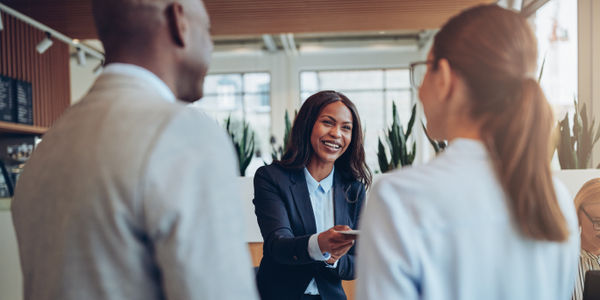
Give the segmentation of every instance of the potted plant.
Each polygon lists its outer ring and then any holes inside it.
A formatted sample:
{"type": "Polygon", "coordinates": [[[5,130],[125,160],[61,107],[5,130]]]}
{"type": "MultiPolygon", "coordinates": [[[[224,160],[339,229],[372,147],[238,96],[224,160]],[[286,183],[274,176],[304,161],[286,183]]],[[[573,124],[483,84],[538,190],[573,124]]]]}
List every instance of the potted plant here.
{"type": "Polygon", "coordinates": [[[580,108],[577,100],[574,100],[575,111],[573,117],[573,123],[571,127],[568,113],[557,125],[557,129],[559,133],[559,140],[556,146],[561,169],[584,169],[592,167],[590,162],[592,151],[600,136],[600,126],[596,127],[594,117],[590,122],[588,118],[585,102],[580,108]]]}
{"type": "Polygon", "coordinates": [[[380,170],[383,174],[384,173],[402,166],[411,165],[414,160],[416,152],[416,144],[413,140],[412,146],[407,146],[409,136],[411,135],[413,126],[416,118],[416,105],[413,105],[410,119],[405,132],[400,122],[395,103],[392,103],[393,120],[391,126],[387,129],[385,138],[389,149],[386,148],[379,137],[378,142],[378,153],[377,153],[380,170]],[[387,154],[387,153],[391,154],[389,160],[387,154]]]}
{"type": "Polygon", "coordinates": [[[255,142],[254,133],[247,122],[243,121],[241,125],[241,133],[233,127],[237,127],[239,130],[239,126],[233,126],[231,120],[231,115],[225,120],[226,129],[231,138],[238,157],[239,170],[241,176],[245,176],[245,172],[253,157],[255,153],[255,142]]]}

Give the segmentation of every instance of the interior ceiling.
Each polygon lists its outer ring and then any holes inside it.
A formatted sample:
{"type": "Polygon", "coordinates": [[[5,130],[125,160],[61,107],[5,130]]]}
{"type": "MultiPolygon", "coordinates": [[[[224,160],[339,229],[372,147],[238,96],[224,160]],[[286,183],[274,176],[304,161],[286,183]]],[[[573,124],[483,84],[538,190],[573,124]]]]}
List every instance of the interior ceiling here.
{"type": "MultiPolygon", "coordinates": [[[[285,33],[321,33],[398,31],[402,30],[415,31],[438,28],[451,16],[463,9],[480,3],[495,3],[495,0],[370,0],[242,0],[203,0],[211,17],[213,35],[218,39],[228,36],[254,36],[266,33],[272,34],[285,33]]],[[[92,18],[90,0],[1,0],[5,4],[72,38],[85,39],[97,39],[92,18]]]]}
{"type": "MultiPolygon", "coordinates": [[[[361,45],[368,45],[369,43],[386,42],[404,42],[411,41],[416,44],[424,37],[426,36],[426,32],[422,31],[406,30],[400,30],[396,31],[383,31],[341,32],[305,33],[293,34],[291,37],[297,46],[307,43],[328,43],[333,44],[338,43],[342,46],[361,45]]],[[[238,46],[260,45],[262,48],[265,44],[264,35],[224,35],[212,37],[217,51],[221,47],[238,46]]],[[[273,34],[271,36],[276,48],[280,49],[284,49],[281,35],[273,34]]]]}

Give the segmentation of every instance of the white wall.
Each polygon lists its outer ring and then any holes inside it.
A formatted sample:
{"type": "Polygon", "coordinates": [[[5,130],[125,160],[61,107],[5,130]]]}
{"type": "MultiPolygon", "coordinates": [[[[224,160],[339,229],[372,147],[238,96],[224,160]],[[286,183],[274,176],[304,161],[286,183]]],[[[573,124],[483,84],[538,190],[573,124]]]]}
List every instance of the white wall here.
{"type": "Polygon", "coordinates": [[[101,62],[94,58],[88,57],[86,64],[82,66],[78,65],[77,61],[74,57],[70,59],[71,97],[71,104],[75,104],[77,102],[86,94],[98,75],[94,73],[94,68],[101,62]]]}
{"type": "MultiPolygon", "coordinates": [[[[86,55],[86,63],[83,65],[79,65],[76,58],[76,54],[75,50],[71,48],[70,68],[71,100],[71,104],[78,102],[88,91],[100,72],[95,72],[96,68],[102,63],[98,58],[92,56],[86,55]]],[[[102,53],[104,50],[102,43],[98,40],[86,40],[82,42],[87,46],[97,50],[97,51],[102,53]]]]}
{"type": "Polygon", "coordinates": [[[20,265],[16,238],[12,222],[10,211],[6,210],[0,210],[0,299],[5,300],[18,300],[23,299],[22,282],[22,278],[20,265]]]}
{"type": "MultiPolygon", "coordinates": [[[[578,85],[578,98],[586,104],[593,117],[596,119],[596,123],[600,122],[600,85],[600,48],[600,1],[594,0],[578,0],[578,76],[579,80],[578,85]]],[[[592,159],[592,166],[597,166],[600,162],[600,145],[597,144],[594,149],[592,159]]]]}

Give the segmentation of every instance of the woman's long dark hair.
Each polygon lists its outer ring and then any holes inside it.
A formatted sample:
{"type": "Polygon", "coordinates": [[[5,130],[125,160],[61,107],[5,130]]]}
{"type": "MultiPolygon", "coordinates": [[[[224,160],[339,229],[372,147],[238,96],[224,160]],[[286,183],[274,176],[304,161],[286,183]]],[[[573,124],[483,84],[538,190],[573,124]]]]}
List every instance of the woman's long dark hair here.
{"type": "Polygon", "coordinates": [[[352,136],[350,144],[346,150],[335,162],[336,172],[341,172],[345,177],[360,181],[364,184],[367,189],[370,186],[372,178],[371,173],[365,161],[364,141],[361,123],[356,107],[346,96],[341,93],[334,91],[321,91],[311,96],[304,102],[293,123],[287,146],[281,160],[273,162],[288,169],[300,169],[305,167],[309,162],[314,152],[311,143],[311,138],[312,130],[320,113],[325,106],[337,101],[341,101],[351,112],[353,119],[352,136]]]}
{"type": "Polygon", "coordinates": [[[535,37],[525,18],[516,13],[495,5],[483,5],[466,10],[449,20],[436,35],[432,49],[434,70],[442,57],[448,61],[452,69],[465,80],[470,92],[470,117],[483,123],[482,134],[488,151],[494,159],[498,177],[507,194],[513,217],[524,235],[538,240],[565,241],[569,233],[555,193],[549,161],[550,137],[553,126],[552,110],[535,78],[537,47],[535,37]]]}

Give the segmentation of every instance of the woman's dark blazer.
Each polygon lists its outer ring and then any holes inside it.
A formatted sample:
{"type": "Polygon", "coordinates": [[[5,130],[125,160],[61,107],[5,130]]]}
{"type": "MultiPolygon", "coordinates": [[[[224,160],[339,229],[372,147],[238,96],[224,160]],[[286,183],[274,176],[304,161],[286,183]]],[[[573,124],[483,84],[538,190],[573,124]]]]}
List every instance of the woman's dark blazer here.
{"type": "MultiPolygon", "coordinates": [[[[325,262],[312,260],[307,251],[309,237],[316,232],[316,224],[303,169],[291,170],[272,164],[258,169],[254,178],[254,199],[255,211],[260,229],[264,240],[263,255],[257,275],[257,285],[263,300],[300,299],[313,277],[323,300],[346,299],[340,280],[351,280],[355,278],[354,261],[355,245],[350,249],[347,254],[340,258],[336,268],[327,267],[325,262]]],[[[337,170],[334,174],[333,189],[334,197],[334,225],[347,225],[353,229],[357,228],[361,209],[365,196],[365,189],[363,184],[353,179],[346,179],[337,170]]]]}

